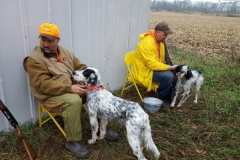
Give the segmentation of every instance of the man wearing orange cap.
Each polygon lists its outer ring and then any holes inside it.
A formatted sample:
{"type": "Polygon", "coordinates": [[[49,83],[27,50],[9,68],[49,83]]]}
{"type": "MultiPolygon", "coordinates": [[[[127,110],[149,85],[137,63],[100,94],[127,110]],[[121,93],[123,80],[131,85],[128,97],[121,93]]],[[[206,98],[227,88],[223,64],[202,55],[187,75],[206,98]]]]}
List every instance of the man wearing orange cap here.
{"type": "MultiPolygon", "coordinates": [[[[85,146],[79,142],[82,140],[81,117],[81,110],[83,101],[82,97],[85,97],[87,90],[83,84],[73,84],[71,77],[72,77],[72,72],[76,70],[84,70],[87,66],[79,61],[72,52],[58,45],[60,38],[60,34],[59,30],[57,26],[51,23],[44,23],[40,25],[39,30],[40,45],[35,47],[33,51],[24,59],[23,64],[25,69],[29,76],[30,89],[33,96],[45,106],[49,111],[56,112],[61,112],[64,122],[64,129],[66,133],[66,148],[72,152],[76,157],[81,158],[86,158],[89,156],[89,152],[85,146]]],[[[118,134],[112,131],[108,131],[105,138],[114,141],[118,140],[118,134]]]]}
{"type": "MultiPolygon", "coordinates": [[[[132,73],[136,80],[137,80],[146,87],[147,87],[147,91],[155,90],[157,97],[163,100],[171,101],[175,93],[176,77],[173,72],[176,68],[176,65],[172,66],[172,63],[170,58],[165,44],[165,40],[167,39],[168,35],[173,33],[168,26],[168,24],[164,22],[160,22],[155,26],[155,30],[151,30],[146,33],[140,34],[140,40],[135,51],[136,55],[132,68],[132,73]]],[[[164,102],[162,107],[170,108],[170,105],[164,102]]]]}

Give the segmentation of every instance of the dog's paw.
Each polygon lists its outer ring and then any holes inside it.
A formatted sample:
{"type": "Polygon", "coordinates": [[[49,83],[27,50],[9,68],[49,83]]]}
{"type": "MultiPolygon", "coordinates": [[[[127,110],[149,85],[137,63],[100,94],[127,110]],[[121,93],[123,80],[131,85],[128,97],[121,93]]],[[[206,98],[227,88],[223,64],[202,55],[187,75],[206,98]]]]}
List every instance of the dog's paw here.
{"type": "Polygon", "coordinates": [[[154,155],[155,160],[158,160],[160,156],[160,153],[156,154],[158,155],[154,155]]]}
{"type": "Polygon", "coordinates": [[[170,104],[172,105],[169,106],[174,107],[175,103],[176,102],[170,104]]]}
{"type": "Polygon", "coordinates": [[[197,100],[194,100],[194,103],[197,104],[197,100]]]}
{"type": "Polygon", "coordinates": [[[181,107],[181,104],[178,104],[177,107],[181,107]]]}
{"type": "Polygon", "coordinates": [[[88,139],[88,144],[93,144],[97,141],[96,140],[90,139],[89,141],[88,139]]]}

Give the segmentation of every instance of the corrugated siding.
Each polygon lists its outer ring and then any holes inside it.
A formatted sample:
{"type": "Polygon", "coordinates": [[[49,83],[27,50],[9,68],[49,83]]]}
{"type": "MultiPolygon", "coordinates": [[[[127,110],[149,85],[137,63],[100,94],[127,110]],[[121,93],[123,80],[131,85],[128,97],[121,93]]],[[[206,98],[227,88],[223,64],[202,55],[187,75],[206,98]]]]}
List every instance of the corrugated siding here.
{"type": "MultiPolygon", "coordinates": [[[[0,0],[0,22],[1,20],[0,32],[0,97],[15,117],[21,124],[29,120],[35,121],[37,118],[37,107],[36,102],[29,91],[28,80],[27,75],[22,66],[22,62],[25,56],[39,43],[38,34],[38,28],[41,23],[46,22],[51,22],[57,24],[60,29],[61,38],[60,45],[70,50],[84,63],[99,69],[103,83],[107,85],[112,90],[120,88],[122,85],[125,77],[126,71],[124,60],[125,53],[135,49],[138,39],[139,34],[148,30],[148,26],[150,5],[150,0],[0,0]]],[[[11,127],[3,114],[0,114],[0,130],[5,130],[11,127]]]]}

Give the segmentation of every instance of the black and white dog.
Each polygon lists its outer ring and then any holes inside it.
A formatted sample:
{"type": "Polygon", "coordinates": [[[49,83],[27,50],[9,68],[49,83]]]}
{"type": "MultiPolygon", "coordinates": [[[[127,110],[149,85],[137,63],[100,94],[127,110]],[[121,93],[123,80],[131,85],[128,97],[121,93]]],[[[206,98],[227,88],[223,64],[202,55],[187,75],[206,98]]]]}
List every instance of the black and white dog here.
{"type": "Polygon", "coordinates": [[[153,154],[154,159],[159,159],[160,154],[156,146],[153,141],[151,134],[151,129],[148,114],[146,114],[139,104],[134,102],[125,100],[115,96],[110,92],[103,88],[100,81],[101,77],[97,69],[89,67],[84,70],[78,71],[73,71],[73,78],[78,82],[83,82],[87,85],[88,89],[87,94],[87,107],[91,126],[92,132],[92,139],[88,140],[88,143],[91,144],[95,143],[97,139],[99,140],[104,139],[106,132],[106,127],[108,123],[108,120],[116,120],[124,124],[126,128],[128,141],[133,151],[133,154],[137,156],[139,160],[144,160],[146,159],[142,151],[144,147],[153,154]],[[98,122],[97,118],[101,118],[100,127],[100,135],[101,136],[97,137],[98,126],[98,122]]]}
{"type": "Polygon", "coordinates": [[[175,102],[178,95],[182,88],[183,88],[184,91],[183,96],[179,103],[178,103],[177,107],[180,107],[186,100],[189,97],[191,85],[194,84],[196,85],[196,91],[194,103],[197,103],[198,97],[199,91],[200,93],[200,88],[203,83],[204,80],[203,75],[200,71],[194,70],[190,71],[192,70],[186,65],[179,65],[176,69],[176,75],[178,79],[177,81],[176,88],[176,93],[174,98],[171,104],[171,107],[174,107],[175,102]]]}

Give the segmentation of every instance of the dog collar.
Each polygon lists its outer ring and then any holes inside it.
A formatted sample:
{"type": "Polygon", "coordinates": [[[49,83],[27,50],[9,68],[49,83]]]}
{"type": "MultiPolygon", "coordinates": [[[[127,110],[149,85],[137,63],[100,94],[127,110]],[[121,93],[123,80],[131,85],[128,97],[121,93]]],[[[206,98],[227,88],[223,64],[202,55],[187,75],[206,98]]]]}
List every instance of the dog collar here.
{"type": "Polygon", "coordinates": [[[94,90],[99,88],[104,89],[104,86],[100,85],[101,86],[88,86],[88,88],[86,89],[90,90],[94,90]]]}

